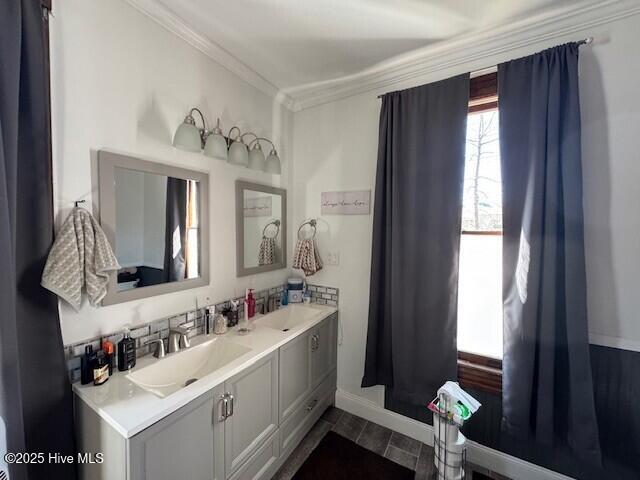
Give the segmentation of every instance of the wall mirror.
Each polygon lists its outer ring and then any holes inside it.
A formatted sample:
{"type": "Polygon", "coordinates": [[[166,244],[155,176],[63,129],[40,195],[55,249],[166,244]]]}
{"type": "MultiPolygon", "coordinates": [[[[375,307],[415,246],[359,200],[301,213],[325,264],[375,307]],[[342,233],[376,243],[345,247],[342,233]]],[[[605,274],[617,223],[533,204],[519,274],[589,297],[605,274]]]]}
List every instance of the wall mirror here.
{"type": "Polygon", "coordinates": [[[101,224],[112,246],[121,268],[111,280],[103,304],[108,305],[201,286],[209,284],[209,273],[208,174],[184,169],[105,151],[99,151],[98,158],[100,209],[101,224]]]}
{"type": "Polygon", "coordinates": [[[237,241],[237,273],[238,277],[285,268],[286,264],[287,215],[286,210],[286,190],[279,188],[238,180],[236,184],[236,219],[237,241]]]}

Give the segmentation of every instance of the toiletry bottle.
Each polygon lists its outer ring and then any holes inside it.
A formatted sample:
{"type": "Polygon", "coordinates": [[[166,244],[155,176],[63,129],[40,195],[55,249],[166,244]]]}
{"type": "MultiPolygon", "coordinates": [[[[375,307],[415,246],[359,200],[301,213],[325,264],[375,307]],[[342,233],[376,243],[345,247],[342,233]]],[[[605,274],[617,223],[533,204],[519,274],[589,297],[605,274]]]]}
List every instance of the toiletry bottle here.
{"type": "Polygon", "coordinates": [[[286,289],[284,289],[282,296],[281,302],[281,306],[287,306],[288,304],[288,296],[289,298],[288,290],[286,289]]]}
{"type": "Polygon", "coordinates": [[[244,303],[243,314],[243,323],[240,327],[244,329],[248,328],[248,323],[250,316],[250,310],[249,301],[250,291],[248,288],[245,293],[244,303]]]}
{"type": "Polygon", "coordinates": [[[103,350],[98,351],[94,360],[93,361],[92,372],[94,385],[101,385],[105,383],[109,378],[109,366],[105,355],[103,350]]]}
{"type": "Polygon", "coordinates": [[[242,328],[246,328],[248,327],[249,315],[249,309],[248,298],[246,297],[244,302],[243,315],[243,323],[241,326],[242,328]]]}
{"type": "Polygon", "coordinates": [[[113,375],[113,369],[115,361],[114,353],[115,351],[114,344],[108,340],[104,340],[102,344],[102,349],[105,355],[106,360],[109,368],[109,376],[113,375]]]}
{"type": "Polygon", "coordinates": [[[218,313],[213,315],[213,322],[214,328],[213,332],[218,335],[226,334],[227,330],[227,318],[222,314],[218,313]]]}
{"type": "Polygon", "coordinates": [[[228,321],[229,319],[229,327],[233,327],[237,325],[239,320],[238,315],[238,308],[239,302],[236,300],[231,300],[231,308],[229,314],[228,321]]]}
{"type": "Polygon", "coordinates": [[[136,362],[136,354],[135,339],[131,338],[129,330],[126,328],[124,337],[118,344],[118,371],[126,371],[134,367],[136,362]]]}
{"type": "Polygon", "coordinates": [[[85,352],[81,359],[81,384],[84,385],[93,382],[93,376],[92,365],[96,355],[91,344],[85,347],[85,352]]]}
{"type": "Polygon", "coordinates": [[[249,320],[255,316],[256,306],[256,301],[254,296],[253,295],[253,289],[248,289],[247,299],[248,315],[249,320]]]}
{"type": "Polygon", "coordinates": [[[215,315],[215,306],[207,306],[205,309],[205,334],[207,335],[211,334],[215,327],[214,319],[215,315]]]}

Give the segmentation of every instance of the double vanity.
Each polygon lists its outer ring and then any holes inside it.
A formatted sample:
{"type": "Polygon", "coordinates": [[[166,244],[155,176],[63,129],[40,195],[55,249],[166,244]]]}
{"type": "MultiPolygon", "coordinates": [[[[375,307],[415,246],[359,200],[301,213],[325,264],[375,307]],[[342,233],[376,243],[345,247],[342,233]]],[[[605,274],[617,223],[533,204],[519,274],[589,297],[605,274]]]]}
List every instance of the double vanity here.
{"type": "Polygon", "coordinates": [[[104,463],[80,465],[82,479],[162,480],[188,479],[193,480],[221,480],[270,479],[326,408],[333,403],[336,388],[337,308],[315,304],[295,304],[255,318],[250,334],[240,335],[234,328],[224,335],[202,335],[191,338],[191,347],[159,359],[149,356],[139,359],[135,368],[127,373],[117,373],[102,387],[74,385],[76,418],[80,452],[103,453],[104,463]]]}
{"type": "MultiPolygon", "coordinates": [[[[102,386],[74,384],[76,425],[79,452],[102,454],[103,462],[78,465],[83,480],[233,480],[270,479],[334,398],[336,388],[337,308],[318,304],[294,304],[254,318],[251,331],[242,336],[235,327],[223,335],[200,335],[172,344],[171,352],[179,345],[188,347],[157,359],[150,355],[142,356],[131,371],[115,374],[102,386]]],[[[98,153],[100,204],[100,221],[121,267],[111,278],[102,306],[121,303],[209,285],[209,175],[204,172],[184,169],[101,149],[98,153]]],[[[287,215],[286,189],[236,180],[236,276],[240,277],[286,268],[287,215]]],[[[171,325],[170,340],[186,333],[171,325]]],[[[262,300],[270,305],[269,295],[262,300]]]]}

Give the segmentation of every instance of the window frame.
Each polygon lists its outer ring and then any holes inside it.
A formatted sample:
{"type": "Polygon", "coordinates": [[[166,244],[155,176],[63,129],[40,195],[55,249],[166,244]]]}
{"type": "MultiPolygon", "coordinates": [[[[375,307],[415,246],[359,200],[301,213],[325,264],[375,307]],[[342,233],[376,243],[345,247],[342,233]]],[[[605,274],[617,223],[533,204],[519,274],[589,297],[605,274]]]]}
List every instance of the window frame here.
{"type": "MultiPolygon", "coordinates": [[[[499,395],[502,393],[502,360],[468,352],[458,351],[458,379],[461,386],[499,395]]],[[[492,72],[487,74],[474,77],[470,79],[470,90],[468,114],[498,110],[497,72],[492,72]]],[[[487,235],[502,236],[502,231],[467,231],[463,230],[460,235],[487,235]]]]}

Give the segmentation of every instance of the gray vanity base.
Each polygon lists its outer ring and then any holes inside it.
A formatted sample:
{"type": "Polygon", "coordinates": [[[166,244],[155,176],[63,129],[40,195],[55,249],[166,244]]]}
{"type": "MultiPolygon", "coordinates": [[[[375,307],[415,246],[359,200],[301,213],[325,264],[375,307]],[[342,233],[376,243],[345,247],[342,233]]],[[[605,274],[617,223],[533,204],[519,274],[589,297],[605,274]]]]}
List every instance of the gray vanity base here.
{"type": "Polygon", "coordinates": [[[80,452],[101,452],[105,455],[103,464],[80,464],[80,478],[84,480],[118,479],[127,480],[174,480],[181,477],[196,480],[267,480],[271,478],[319,418],[327,407],[334,403],[336,387],[337,337],[337,312],[273,352],[131,438],[125,438],[76,396],[75,410],[80,452]],[[235,398],[233,415],[220,419],[221,397],[230,392],[235,398]]]}

